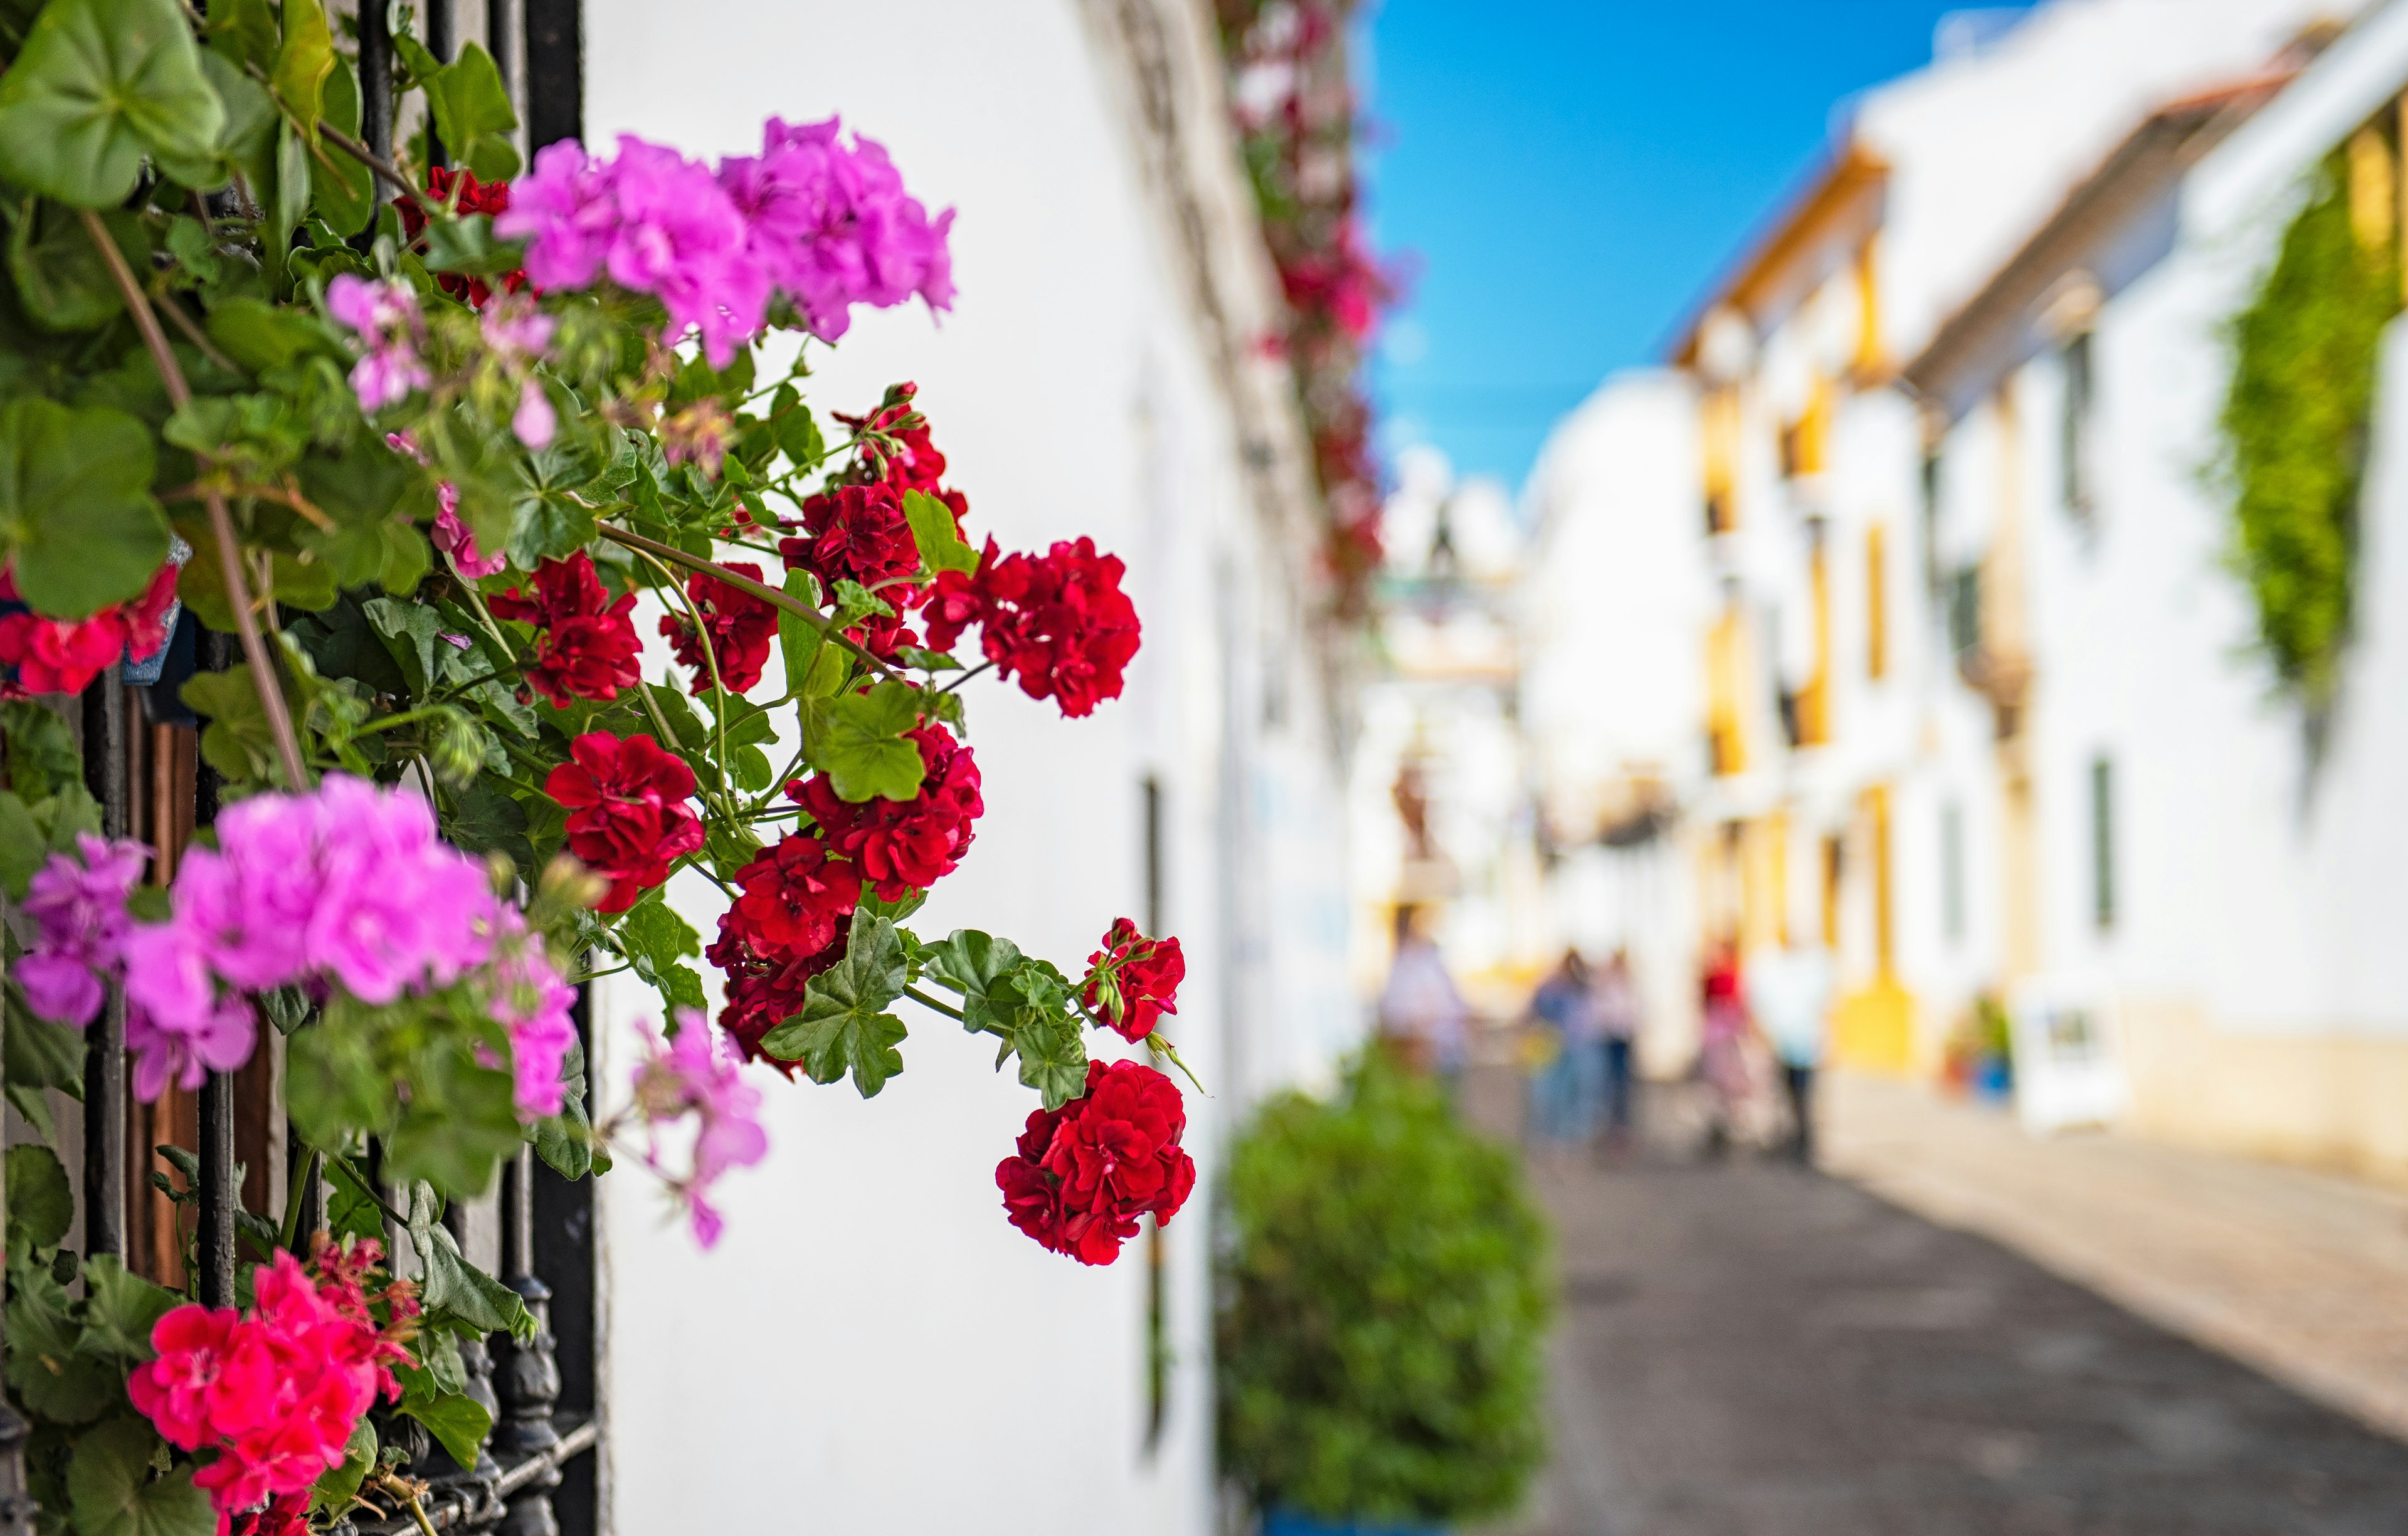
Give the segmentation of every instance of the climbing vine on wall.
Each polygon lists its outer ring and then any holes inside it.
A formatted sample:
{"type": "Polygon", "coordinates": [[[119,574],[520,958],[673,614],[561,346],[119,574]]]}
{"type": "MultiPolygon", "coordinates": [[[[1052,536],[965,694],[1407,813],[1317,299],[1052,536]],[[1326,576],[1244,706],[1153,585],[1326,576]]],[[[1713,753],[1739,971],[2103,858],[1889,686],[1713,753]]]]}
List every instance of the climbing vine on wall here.
{"type": "Polygon", "coordinates": [[[2233,494],[2234,519],[2229,558],[2255,597],[2259,642],[2284,689],[2316,711],[2330,704],[2350,627],[2358,518],[2382,328],[2401,308],[2400,277],[2389,240],[2368,241],[2354,225],[2344,158],[2336,152],[2321,168],[2311,198],[2286,229],[2276,259],[2249,303],[2229,323],[2234,367],[2219,420],[2224,469],[2233,494]]]}

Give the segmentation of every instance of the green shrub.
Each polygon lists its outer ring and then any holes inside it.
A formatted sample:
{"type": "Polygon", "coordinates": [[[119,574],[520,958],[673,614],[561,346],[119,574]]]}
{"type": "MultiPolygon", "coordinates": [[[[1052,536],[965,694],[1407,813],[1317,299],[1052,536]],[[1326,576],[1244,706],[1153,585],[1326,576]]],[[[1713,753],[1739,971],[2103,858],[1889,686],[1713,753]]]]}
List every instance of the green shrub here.
{"type": "Polygon", "coordinates": [[[1234,1150],[1227,1182],[1219,1335],[1222,1456],[1226,1469],[1264,1507],[1285,1506],[1325,1518],[1455,1521],[1502,1514],[1513,1508],[1544,1453],[1542,1341],[1552,1307],[1548,1234],[1512,1155],[1465,1131],[1438,1088],[1370,1054],[1335,1103],[1290,1094],[1267,1103],[1234,1150]]]}
{"type": "Polygon", "coordinates": [[[2230,323],[2234,367],[2219,422],[2235,505],[2230,558],[2256,597],[2259,642],[2283,686],[2318,713],[2330,704],[2351,620],[2357,517],[2382,329],[2401,308],[2399,278],[2388,243],[2372,250],[2352,230],[2345,168],[2339,153],[2325,162],[2310,199],[2286,232],[2276,259],[2249,305],[2230,323]]]}

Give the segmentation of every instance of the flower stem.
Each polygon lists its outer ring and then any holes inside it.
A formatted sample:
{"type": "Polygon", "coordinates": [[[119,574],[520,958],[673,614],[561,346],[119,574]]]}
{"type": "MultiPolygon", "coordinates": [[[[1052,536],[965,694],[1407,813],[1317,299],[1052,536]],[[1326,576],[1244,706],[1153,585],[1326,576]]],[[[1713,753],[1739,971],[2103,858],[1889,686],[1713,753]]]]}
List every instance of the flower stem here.
{"type": "Polygon", "coordinates": [[[320,1180],[323,1159],[322,1153],[312,1147],[302,1177],[294,1182],[288,1198],[288,1205],[283,1225],[282,1245],[285,1250],[296,1252],[305,1192],[320,1180]]]}
{"type": "Polygon", "coordinates": [[[939,692],[952,692],[978,676],[994,668],[996,663],[990,660],[964,672],[962,676],[940,689],[939,692]]]}
{"type": "Polygon", "coordinates": [[[803,619],[809,625],[867,664],[872,670],[889,680],[904,680],[886,663],[837,629],[826,616],[792,595],[677,548],[603,522],[596,529],[601,536],[633,549],[638,549],[710,575],[726,584],[803,619]]]}
{"type": "MultiPolygon", "coordinates": [[[[224,589],[235,617],[239,640],[273,737],[290,790],[299,794],[308,788],[308,776],[279,679],[259,626],[229,511],[222,492],[208,489],[204,495],[224,589]]],[[[156,316],[136,277],[95,212],[84,208],[79,211],[88,235],[103,257],[139,331],[174,406],[180,409],[193,396],[156,316]]]]}
{"type": "Polygon", "coordinates": [[[916,988],[908,986],[904,988],[903,995],[923,1005],[958,1021],[967,1022],[965,1013],[924,993],[916,988]]]}

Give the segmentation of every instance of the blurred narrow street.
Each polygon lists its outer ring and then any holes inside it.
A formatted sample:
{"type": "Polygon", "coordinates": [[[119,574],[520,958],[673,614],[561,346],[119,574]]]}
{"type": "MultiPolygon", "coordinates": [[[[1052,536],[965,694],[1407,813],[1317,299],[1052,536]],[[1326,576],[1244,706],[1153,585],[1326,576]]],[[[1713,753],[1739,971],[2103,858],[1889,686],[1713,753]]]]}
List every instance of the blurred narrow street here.
{"type": "MultiPolygon", "coordinates": [[[[2400,1196],[2302,1173],[2099,1138],[2031,1141],[2000,1116],[1877,1080],[1842,1079],[1826,1118],[1828,1172],[1744,1153],[1708,1162],[1695,1151],[1679,1086],[1654,1090],[1643,1148],[1620,1164],[1553,1160],[1537,1172],[1559,1225],[1564,1291],[1550,1384],[1555,1461],[1512,1536],[1789,1536],[1974,1533],[2397,1533],[2408,1500],[2408,1449],[2330,1402],[2376,1419],[2390,1415],[2407,1332],[2394,1305],[2408,1260],[2400,1196]]],[[[1513,1076],[1500,1070],[1473,1083],[1471,1113],[1500,1131],[1517,1121],[1513,1076]]]]}

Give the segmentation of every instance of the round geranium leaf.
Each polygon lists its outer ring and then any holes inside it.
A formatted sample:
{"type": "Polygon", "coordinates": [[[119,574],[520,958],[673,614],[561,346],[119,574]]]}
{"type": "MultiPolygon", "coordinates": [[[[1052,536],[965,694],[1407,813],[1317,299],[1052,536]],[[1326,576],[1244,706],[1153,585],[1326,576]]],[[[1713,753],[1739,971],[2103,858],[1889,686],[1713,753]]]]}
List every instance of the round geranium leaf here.
{"type": "Polygon", "coordinates": [[[76,619],[139,594],[168,554],[167,520],[148,489],[154,474],[154,451],[150,434],[135,417],[108,407],[72,409],[40,398],[24,398],[0,408],[0,532],[11,548],[18,593],[37,612],[53,618],[76,619]]]}
{"type": "Polygon", "coordinates": [[[55,199],[84,207],[115,206],[133,191],[146,153],[183,165],[213,157],[225,123],[224,107],[206,78],[187,14],[176,0],[50,0],[34,24],[22,50],[0,80],[0,177],[55,199]]]}

